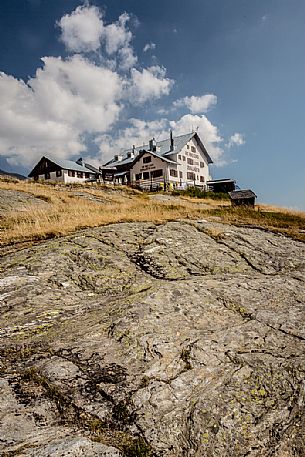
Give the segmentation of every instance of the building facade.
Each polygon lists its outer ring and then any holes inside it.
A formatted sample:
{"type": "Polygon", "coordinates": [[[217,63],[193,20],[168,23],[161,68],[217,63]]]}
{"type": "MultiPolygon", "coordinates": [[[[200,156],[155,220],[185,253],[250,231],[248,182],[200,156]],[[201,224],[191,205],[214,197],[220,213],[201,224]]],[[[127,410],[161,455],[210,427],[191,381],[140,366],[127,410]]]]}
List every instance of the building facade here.
{"type": "Polygon", "coordinates": [[[121,183],[130,183],[138,186],[142,188],[151,189],[168,186],[172,188],[184,188],[188,186],[197,186],[203,189],[207,189],[207,183],[210,179],[209,165],[213,162],[206,150],[199,136],[195,131],[189,134],[173,137],[171,132],[169,138],[159,142],[152,139],[147,146],[144,146],[127,150],[120,155],[116,155],[105,167],[117,168],[114,174],[114,179],[121,183]]]}
{"type": "Polygon", "coordinates": [[[100,171],[88,164],[84,164],[80,158],[77,162],[52,158],[43,156],[33,169],[29,174],[28,177],[34,180],[52,181],[66,183],[80,183],[97,179],[100,171]]]}

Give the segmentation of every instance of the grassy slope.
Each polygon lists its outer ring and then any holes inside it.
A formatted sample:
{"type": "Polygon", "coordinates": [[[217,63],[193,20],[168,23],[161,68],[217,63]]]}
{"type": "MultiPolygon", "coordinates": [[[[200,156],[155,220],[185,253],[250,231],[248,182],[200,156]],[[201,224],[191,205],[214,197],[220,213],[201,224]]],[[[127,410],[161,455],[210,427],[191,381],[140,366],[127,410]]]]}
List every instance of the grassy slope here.
{"type": "Polygon", "coordinates": [[[305,241],[305,213],[291,211],[280,208],[272,208],[262,205],[256,210],[242,208],[238,209],[232,209],[228,200],[197,199],[185,196],[178,196],[161,199],[151,199],[149,195],[127,188],[117,188],[95,185],[77,185],[69,186],[5,180],[0,180],[0,190],[6,190],[24,192],[34,197],[28,203],[5,212],[1,218],[0,237],[0,245],[4,246],[18,242],[39,240],[67,234],[81,228],[92,227],[118,222],[143,221],[161,222],[186,218],[195,219],[201,218],[218,220],[226,223],[240,225],[254,225],[282,233],[301,241],[305,241]],[[46,204],[42,206],[35,205],[35,199],[43,200],[46,204]]]}

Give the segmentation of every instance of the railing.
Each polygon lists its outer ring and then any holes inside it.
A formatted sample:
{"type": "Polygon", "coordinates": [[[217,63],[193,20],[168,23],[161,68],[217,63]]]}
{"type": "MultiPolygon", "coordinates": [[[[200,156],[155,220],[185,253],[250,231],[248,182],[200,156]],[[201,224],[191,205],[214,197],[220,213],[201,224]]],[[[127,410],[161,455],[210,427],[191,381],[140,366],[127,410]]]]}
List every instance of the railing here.
{"type": "Polygon", "coordinates": [[[168,186],[168,184],[164,177],[161,177],[163,176],[155,178],[151,177],[148,179],[141,179],[132,181],[131,184],[134,187],[138,187],[142,189],[151,191],[166,190],[168,186]]]}

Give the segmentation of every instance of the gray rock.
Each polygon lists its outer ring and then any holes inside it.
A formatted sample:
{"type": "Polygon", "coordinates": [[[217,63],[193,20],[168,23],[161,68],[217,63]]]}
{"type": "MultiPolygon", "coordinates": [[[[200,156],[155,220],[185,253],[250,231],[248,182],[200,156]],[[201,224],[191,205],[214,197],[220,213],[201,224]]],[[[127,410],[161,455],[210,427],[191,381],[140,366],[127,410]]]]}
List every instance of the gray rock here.
{"type": "Polygon", "coordinates": [[[158,225],[147,223],[126,223],[82,231],[70,236],[46,242],[3,257],[1,261],[0,288],[2,323],[0,332],[1,352],[0,452],[37,456],[100,455],[107,451],[129,456],[181,457],[248,456],[302,457],[305,453],[304,387],[305,357],[304,304],[305,244],[260,229],[241,228],[203,220],[174,222],[158,225]]]}
{"type": "Polygon", "coordinates": [[[122,453],[118,450],[113,447],[110,447],[99,443],[95,443],[86,438],[79,437],[75,437],[51,443],[47,445],[31,451],[26,455],[36,457],[121,457],[122,453]]]}

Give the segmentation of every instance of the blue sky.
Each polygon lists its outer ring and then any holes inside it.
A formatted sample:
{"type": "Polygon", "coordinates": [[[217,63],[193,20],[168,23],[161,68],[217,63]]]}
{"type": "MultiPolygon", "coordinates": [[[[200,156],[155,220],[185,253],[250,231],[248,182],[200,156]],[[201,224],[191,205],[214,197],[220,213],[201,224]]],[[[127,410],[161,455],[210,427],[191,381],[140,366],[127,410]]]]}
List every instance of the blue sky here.
{"type": "Polygon", "coordinates": [[[0,30],[1,34],[0,63],[0,168],[26,173],[43,154],[73,159],[82,156],[100,163],[104,162],[120,148],[142,143],[152,136],[162,140],[172,128],[177,135],[199,126],[199,134],[215,161],[212,172],[214,178],[233,177],[241,187],[254,189],[261,201],[305,210],[305,155],[303,150],[305,142],[304,114],[305,86],[305,2],[301,0],[155,0],[113,0],[82,2],[70,0],[0,0],[0,30]]]}

